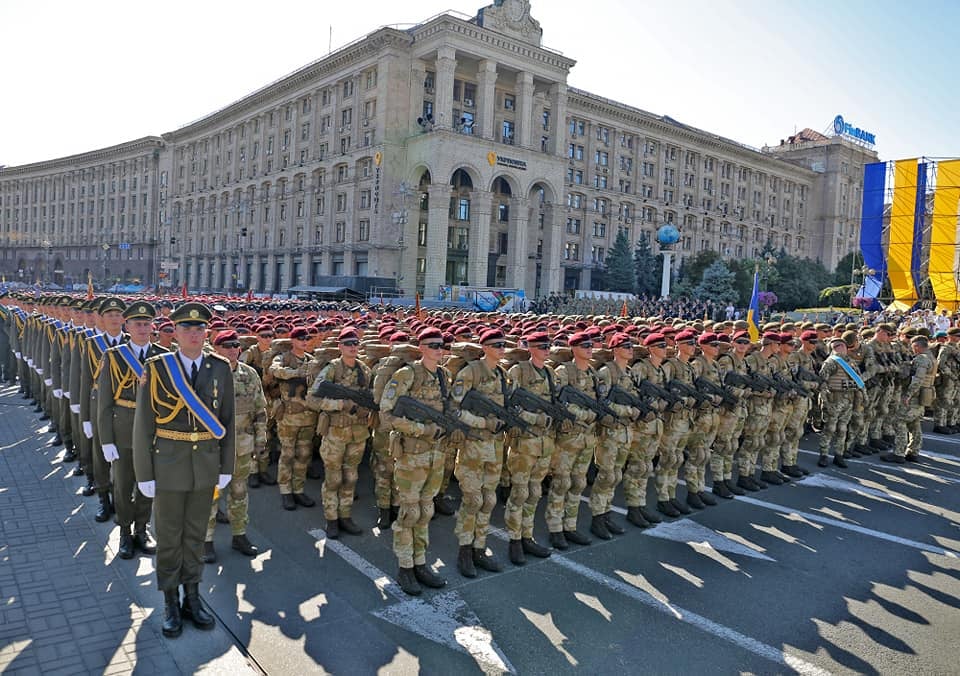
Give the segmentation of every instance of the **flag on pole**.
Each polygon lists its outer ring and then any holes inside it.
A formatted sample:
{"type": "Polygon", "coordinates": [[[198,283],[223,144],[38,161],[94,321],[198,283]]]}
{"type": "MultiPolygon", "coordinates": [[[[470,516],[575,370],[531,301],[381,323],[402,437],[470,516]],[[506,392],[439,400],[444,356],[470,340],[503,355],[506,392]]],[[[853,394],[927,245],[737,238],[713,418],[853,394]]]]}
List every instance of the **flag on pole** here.
{"type": "Polygon", "coordinates": [[[252,288],[247,290],[246,299],[248,302],[252,301],[253,297],[253,292],[252,288]]]}
{"type": "Polygon", "coordinates": [[[760,335],[758,322],[760,317],[759,302],[759,269],[757,265],[755,272],[752,293],[747,313],[748,332],[752,341],[757,341],[760,335]]]}
{"type": "Polygon", "coordinates": [[[627,318],[629,315],[628,307],[626,299],[624,299],[622,305],[620,315],[623,318],[627,318]]]}
{"type": "Polygon", "coordinates": [[[188,297],[188,291],[187,284],[188,283],[184,282],[181,289],[181,298],[185,301],[188,297]]]}
{"type": "Polygon", "coordinates": [[[421,306],[420,295],[417,291],[415,294],[415,315],[418,319],[423,320],[423,312],[421,306]]]}
{"type": "Polygon", "coordinates": [[[92,280],[92,272],[88,272],[88,281],[86,293],[86,299],[91,301],[94,297],[94,288],[92,280]]]}

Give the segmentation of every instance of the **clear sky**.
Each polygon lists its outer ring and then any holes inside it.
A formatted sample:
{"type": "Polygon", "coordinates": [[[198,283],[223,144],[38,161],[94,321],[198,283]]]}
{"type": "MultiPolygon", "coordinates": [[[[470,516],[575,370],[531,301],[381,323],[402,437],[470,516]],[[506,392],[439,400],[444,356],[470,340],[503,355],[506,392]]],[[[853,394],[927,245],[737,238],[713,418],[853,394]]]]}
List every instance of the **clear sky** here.
{"type": "MultiPolygon", "coordinates": [[[[878,151],[883,159],[960,156],[957,114],[960,109],[960,2],[953,0],[914,2],[838,0],[656,0],[533,0],[531,12],[544,29],[544,45],[579,61],[568,78],[571,85],[755,146],[774,144],[804,126],[825,132],[835,115],[876,134],[878,151]]],[[[0,164],[15,165],[58,157],[170,131],[207,114],[327,53],[331,30],[334,49],[387,24],[414,24],[449,9],[473,16],[483,0],[361,1],[287,0],[283,2],[194,0],[139,2],[127,0],[0,0],[0,164]]]]}

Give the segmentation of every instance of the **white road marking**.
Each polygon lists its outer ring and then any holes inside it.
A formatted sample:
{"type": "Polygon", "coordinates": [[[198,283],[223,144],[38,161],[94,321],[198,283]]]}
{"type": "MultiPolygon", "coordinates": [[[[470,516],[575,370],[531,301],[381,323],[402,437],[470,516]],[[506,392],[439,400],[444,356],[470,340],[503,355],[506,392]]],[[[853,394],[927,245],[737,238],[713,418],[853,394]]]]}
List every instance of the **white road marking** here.
{"type": "Polygon", "coordinates": [[[390,576],[339,541],[327,539],[324,529],[315,529],[308,532],[325,548],[333,551],[359,572],[374,582],[386,601],[388,596],[400,601],[372,614],[393,624],[447,647],[470,655],[485,674],[517,673],[515,668],[495,644],[491,634],[455,591],[437,594],[427,600],[408,596],[390,576]]]}
{"type": "Polygon", "coordinates": [[[856,532],[860,534],[895,543],[915,549],[953,558],[958,558],[957,552],[911,540],[890,534],[815,514],[792,509],[792,508],[770,503],[747,496],[738,496],[735,500],[773,511],[814,522],[856,532]]]}
{"type": "Polygon", "coordinates": [[[877,497],[887,499],[897,499],[891,493],[881,490],[867,487],[851,481],[837,478],[825,473],[812,474],[804,479],[796,482],[798,486],[826,488],[855,493],[867,496],[877,497]]]}
{"type": "MultiPolygon", "coordinates": [[[[960,478],[950,477],[944,476],[923,470],[914,465],[908,464],[902,465],[886,463],[879,460],[872,461],[850,458],[845,458],[847,463],[869,466],[876,469],[888,470],[931,480],[954,484],[960,483],[960,478]]],[[[819,456],[818,451],[803,449],[799,449],[799,452],[808,455],[819,456]]],[[[923,454],[931,455],[931,451],[922,451],[923,454]]]]}
{"type": "Polygon", "coordinates": [[[732,540],[712,529],[689,519],[683,519],[671,522],[664,522],[642,532],[643,535],[686,543],[698,551],[706,548],[759,559],[766,561],[775,562],[772,558],[732,540]]]}

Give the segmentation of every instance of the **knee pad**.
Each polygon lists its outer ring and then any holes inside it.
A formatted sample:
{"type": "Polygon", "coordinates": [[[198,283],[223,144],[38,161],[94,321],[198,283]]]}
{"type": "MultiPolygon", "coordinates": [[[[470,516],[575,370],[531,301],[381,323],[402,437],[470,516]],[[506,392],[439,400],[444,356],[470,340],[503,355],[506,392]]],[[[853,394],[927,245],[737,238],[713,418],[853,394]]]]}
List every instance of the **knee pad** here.
{"type": "MultiPolygon", "coordinates": [[[[414,503],[401,503],[398,515],[396,520],[400,527],[405,528],[413,528],[421,520],[422,504],[418,502],[414,503]]],[[[431,500],[430,506],[432,510],[433,505],[431,500]]]]}
{"type": "Polygon", "coordinates": [[[463,494],[461,504],[461,508],[468,513],[475,513],[479,512],[484,502],[484,497],[481,492],[473,493],[472,492],[463,494]]]}

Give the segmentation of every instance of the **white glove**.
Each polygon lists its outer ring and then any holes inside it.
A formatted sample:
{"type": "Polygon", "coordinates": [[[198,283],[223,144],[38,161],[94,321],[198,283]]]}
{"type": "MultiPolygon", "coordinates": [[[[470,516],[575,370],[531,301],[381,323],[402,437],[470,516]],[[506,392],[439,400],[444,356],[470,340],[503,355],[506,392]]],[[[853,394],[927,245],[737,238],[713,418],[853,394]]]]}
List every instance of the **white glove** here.
{"type": "Polygon", "coordinates": [[[227,474],[220,474],[217,484],[217,487],[221,490],[225,489],[230,482],[233,475],[227,474]]]}
{"type": "Polygon", "coordinates": [[[29,367],[33,368],[33,359],[31,358],[27,358],[26,361],[29,367]]]}
{"type": "Polygon", "coordinates": [[[44,384],[48,387],[52,386],[53,385],[53,381],[52,378],[48,378],[50,379],[44,379],[44,384]]]}
{"type": "Polygon", "coordinates": [[[80,413],[80,405],[78,404],[71,404],[70,407],[71,412],[79,415],[80,413]]]}
{"type": "Polygon", "coordinates": [[[71,398],[70,397],[70,392],[64,390],[63,393],[63,397],[67,399],[71,398]]]}
{"type": "Polygon", "coordinates": [[[18,351],[14,353],[16,354],[15,355],[18,360],[21,360],[22,358],[22,353],[18,351]]]}
{"type": "Polygon", "coordinates": [[[53,389],[53,394],[55,398],[59,399],[63,398],[63,391],[60,389],[53,389]]]}
{"type": "Polygon", "coordinates": [[[35,370],[36,370],[37,374],[42,376],[44,373],[44,369],[42,368],[37,367],[35,370]]]}
{"type": "Polygon", "coordinates": [[[104,459],[107,463],[111,463],[114,461],[119,459],[119,454],[117,448],[114,444],[102,444],[102,451],[104,459]]]}
{"type": "Polygon", "coordinates": [[[82,427],[84,435],[89,439],[93,439],[93,432],[92,423],[89,421],[82,421],[82,427]]]}
{"type": "Polygon", "coordinates": [[[155,498],[155,481],[151,480],[152,481],[140,482],[137,483],[138,488],[143,495],[148,498],[155,498]]]}

